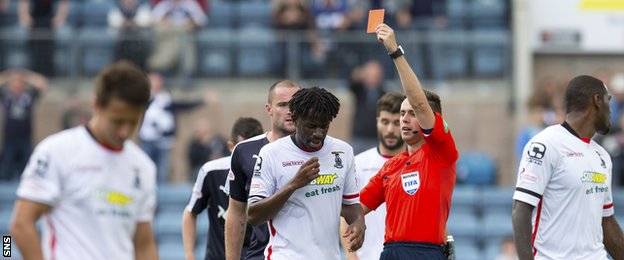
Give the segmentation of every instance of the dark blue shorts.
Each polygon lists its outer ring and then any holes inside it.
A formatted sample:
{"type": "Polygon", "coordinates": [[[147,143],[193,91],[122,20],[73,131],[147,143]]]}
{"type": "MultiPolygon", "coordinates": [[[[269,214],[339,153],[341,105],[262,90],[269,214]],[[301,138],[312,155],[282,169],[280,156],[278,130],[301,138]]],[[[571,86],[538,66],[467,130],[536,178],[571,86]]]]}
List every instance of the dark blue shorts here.
{"type": "Polygon", "coordinates": [[[390,242],[385,244],[379,260],[444,260],[446,259],[443,254],[443,249],[441,245],[433,244],[429,243],[409,242],[390,242]]]}

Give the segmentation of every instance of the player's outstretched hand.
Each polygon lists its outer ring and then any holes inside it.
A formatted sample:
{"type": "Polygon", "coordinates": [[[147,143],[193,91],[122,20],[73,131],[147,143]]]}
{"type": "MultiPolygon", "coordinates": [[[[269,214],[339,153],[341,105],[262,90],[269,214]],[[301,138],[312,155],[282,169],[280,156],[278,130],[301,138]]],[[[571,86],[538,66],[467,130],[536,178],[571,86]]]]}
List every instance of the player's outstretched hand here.
{"type": "Polygon", "coordinates": [[[320,170],[320,165],[317,157],[312,157],[301,166],[293,178],[291,179],[290,184],[293,188],[298,189],[307,185],[313,180],[320,176],[319,174],[320,170]]]}
{"type": "Polygon", "coordinates": [[[394,30],[387,25],[385,24],[381,24],[376,27],[376,35],[378,40],[383,43],[383,44],[387,51],[391,53],[396,51],[398,47],[398,45],[395,37],[394,30]]]}
{"type": "Polygon", "coordinates": [[[347,227],[343,236],[343,237],[347,239],[348,244],[347,247],[350,252],[354,252],[358,250],[362,245],[364,241],[365,228],[365,224],[361,220],[357,220],[347,227]]]}

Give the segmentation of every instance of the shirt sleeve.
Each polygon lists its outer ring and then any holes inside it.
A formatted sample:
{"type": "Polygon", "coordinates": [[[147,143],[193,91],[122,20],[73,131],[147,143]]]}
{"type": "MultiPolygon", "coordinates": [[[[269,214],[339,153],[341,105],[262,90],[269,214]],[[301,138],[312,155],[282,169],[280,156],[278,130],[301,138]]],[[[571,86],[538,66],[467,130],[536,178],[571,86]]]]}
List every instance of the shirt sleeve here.
{"type": "Polygon", "coordinates": [[[615,210],[614,208],[612,192],[612,163],[610,157],[606,157],[609,161],[609,165],[608,172],[609,175],[607,179],[607,183],[608,191],[606,192],[603,204],[603,217],[608,217],[614,215],[615,210]]]}
{"type": "Polygon", "coordinates": [[[186,206],[186,210],[196,215],[200,214],[202,211],[208,207],[208,202],[210,198],[210,193],[208,187],[208,182],[209,178],[207,178],[207,170],[203,167],[199,170],[198,175],[192,190],[188,205],[186,206]]]}
{"type": "Polygon", "coordinates": [[[230,172],[227,179],[228,185],[226,185],[226,192],[231,198],[236,200],[240,202],[247,202],[248,196],[246,187],[247,183],[247,176],[243,170],[242,164],[244,160],[250,160],[253,158],[242,158],[243,154],[240,149],[235,148],[232,153],[231,162],[230,172]]]}
{"type": "Polygon", "coordinates": [[[147,181],[144,183],[147,183],[144,194],[143,198],[141,200],[140,211],[137,217],[137,222],[152,222],[156,208],[157,197],[156,190],[156,167],[153,162],[149,161],[149,165],[147,169],[148,174],[145,174],[147,181]]]}
{"type": "Polygon", "coordinates": [[[455,143],[450,130],[446,122],[439,113],[435,113],[435,121],[434,126],[430,134],[425,134],[422,130],[421,133],[427,144],[434,148],[431,151],[432,155],[445,166],[448,166],[453,164],[457,161],[458,157],[458,152],[456,148],[455,143]]]}
{"type": "Polygon", "coordinates": [[[385,192],[383,184],[383,180],[386,169],[388,162],[380,169],[380,171],[371,178],[366,186],[361,190],[360,195],[360,202],[367,207],[372,210],[376,210],[379,206],[385,202],[385,192]]]}
{"type": "Polygon", "coordinates": [[[537,207],[548,184],[554,172],[558,157],[554,148],[550,147],[549,143],[538,136],[530,140],[525,147],[523,151],[518,171],[516,189],[512,199],[527,203],[533,206],[537,207]]]}
{"type": "Polygon", "coordinates": [[[276,179],[274,175],[274,169],[272,159],[265,146],[261,149],[255,165],[254,170],[253,176],[251,182],[250,191],[248,201],[249,204],[259,201],[272,195],[276,192],[276,179]]]}
{"type": "Polygon", "coordinates": [[[342,204],[349,205],[355,204],[359,203],[359,192],[360,190],[357,184],[356,177],[354,158],[352,149],[349,153],[350,162],[347,169],[345,177],[345,190],[343,194],[342,204]]]}
{"type": "Polygon", "coordinates": [[[62,196],[62,169],[58,151],[55,153],[53,148],[49,142],[42,142],[35,150],[30,158],[28,163],[22,175],[21,181],[17,190],[17,196],[20,198],[34,201],[52,206],[54,206],[62,196]]]}

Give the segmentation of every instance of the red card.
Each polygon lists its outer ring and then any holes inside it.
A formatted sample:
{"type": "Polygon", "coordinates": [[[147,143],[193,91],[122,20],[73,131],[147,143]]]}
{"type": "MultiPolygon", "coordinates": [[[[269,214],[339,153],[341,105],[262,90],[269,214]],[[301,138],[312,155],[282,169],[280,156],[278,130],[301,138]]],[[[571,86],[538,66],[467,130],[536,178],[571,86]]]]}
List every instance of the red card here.
{"type": "Polygon", "coordinates": [[[376,9],[374,10],[369,10],[367,33],[375,33],[375,30],[378,25],[383,23],[385,10],[383,9],[376,9]]]}

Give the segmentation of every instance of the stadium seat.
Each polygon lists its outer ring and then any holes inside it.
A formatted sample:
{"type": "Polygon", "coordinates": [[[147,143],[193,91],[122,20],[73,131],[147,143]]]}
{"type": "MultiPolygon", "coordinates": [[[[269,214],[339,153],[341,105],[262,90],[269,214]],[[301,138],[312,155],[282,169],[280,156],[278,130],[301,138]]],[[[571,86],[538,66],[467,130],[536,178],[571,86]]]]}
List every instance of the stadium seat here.
{"type": "MultiPolygon", "coordinates": [[[[165,260],[185,260],[184,249],[183,244],[181,238],[177,241],[170,241],[158,243],[158,248],[159,258],[165,260]]],[[[197,259],[201,259],[204,257],[196,256],[197,259]]]]}
{"type": "Polygon", "coordinates": [[[267,76],[272,73],[276,55],[273,55],[275,43],[275,39],[272,30],[259,27],[252,26],[250,27],[246,27],[240,30],[238,36],[238,48],[237,71],[240,77],[251,76],[255,77],[260,76],[267,76]]]}
{"type": "Polygon", "coordinates": [[[478,205],[477,201],[478,195],[476,188],[473,186],[467,186],[457,185],[454,190],[451,205],[451,214],[477,214],[478,205]]]}
{"type": "Polygon", "coordinates": [[[182,217],[182,211],[177,212],[173,212],[159,213],[155,216],[154,225],[154,229],[156,237],[159,243],[164,243],[174,241],[181,241],[182,237],[181,225],[182,217]]]}
{"type": "Polygon", "coordinates": [[[27,44],[28,36],[28,31],[18,25],[9,26],[3,27],[1,31],[3,40],[4,56],[4,61],[5,67],[10,68],[20,68],[29,67],[29,60],[27,44]]]}
{"type": "Polygon", "coordinates": [[[480,200],[481,208],[484,214],[500,213],[501,214],[511,214],[512,210],[513,198],[513,194],[515,190],[513,187],[493,187],[491,188],[487,188],[482,190],[481,196],[480,200]]]}
{"type": "Polygon", "coordinates": [[[72,27],[66,26],[55,31],[55,45],[54,61],[55,75],[68,75],[74,63],[75,58],[74,56],[75,54],[72,50],[72,42],[75,36],[75,31],[72,27]]]}
{"type": "Polygon", "coordinates": [[[476,18],[501,18],[506,15],[507,5],[507,0],[472,0],[468,2],[468,11],[471,17],[476,18]]]}
{"type": "Polygon", "coordinates": [[[114,38],[111,33],[107,28],[85,27],[80,32],[78,37],[81,44],[80,58],[81,62],[80,64],[81,72],[90,76],[96,75],[101,69],[113,62],[114,58],[113,52],[114,42],[114,38]]]}
{"type": "MultiPolygon", "coordinates": [[[[613,190],[612,196],[613,194],[613,199],[615,211],[615,214],[619,216],[624,216],[624,189],[620,188],[621,189],[613,190]]],[[[621,227],[624,224],[624,223],[621,223],[621,227]]]]}
{"type": "Polygon", "coordinates": [[[107,19],[109,10],[114,7],[115,1],[105,0],[85,0],[83,4],[80,7],[81,11],[80,12],[81,17],[80,22],[81,26],[96,27],[100,27],[104,28],[108,26],[108,22],[107,19]]]}
{"type": "Polygon", "coordinates": [[[173,185],[169,184],[159,185],[157,190],[158,202],[158,206],[157,210],[159,214],[161,213],[165,214],[169,213],[173,214],[177,214],[179,218],[176,222],[181,222],[181,215],[184,209],[188,202],[188,200],[192,191],[192,184],[181,184],[173,185]]]}
{"type": "Polygon", "coordinates": [[[480,152],[467,152],[460,155],[459,159],[457,162],[457,182],[460,183],[469,184],[490,185],[495,184],[497,168],[495,161],[489,154],[480,152]]]}
{"type": "Polygon", "coordinates": [[[467,10],[465,0],[447,0],[446,5],[446,14],[449,19],[454,18],[464,18],[467,10]]]}
{"type": "Polygon", "coordinates": [[[483,259],[481,251],[477,245],[478,244],[472,243],[461,243],[455,242],[455,255],[457,260],[479,260],[483,259]]]}
{"type": "Polygon", "coordinates": [[[232,45],[234,42],[234,36],[231,29],[220,28],[214,29],[210,28],[199,31],[198,38],[198,63],[199,73],[203,76],[209,76],[228,77],[232,75],[233,61],[232,45]]]}
{"type": "Polygon", "coordinates": [[[0,210],[12,210],[14,202],[17,199],[16,192],[18,186],[18,182],[1,182],[0,185],[0,210]]]}
{"type": "Polygon", "coordinates": [[[238,6],[238,13],[237,17],[240,29],[241,28],[252,26],[268,28],[271,26],[271,15],[270,4],[266,1],[241,1],[238,6]]]}
{"type": "Polygon", "coordinates": [[[431,31],[428,35],[431,42],[429,51],[431,64],[425,64],[431,67],[433,79],[438,80],[456,77],[461,77],[467,75],[468,69],[468,57],[466,39],[466,33],[461,30],[453,30],[449,31],[431,31]]]}
{"type": "Polygon", "coordinates": [[[511,217],[511,211],[507,214],[496,212],[491,213],[485,212],[482,221],[481,227],[483,227],[482,233],[483,237],[483,241],[499,241],[503,238],[512,234],[513,232],[511,217]]]}
{"type": "Polygon", "coordinates": [[[475,241],[479,237],[478,234],[479,230],[478,229],[479,222],[475,214],[463,213],[457,212],[459,213],[451,213],[447,221],[447,228],[450,233],[454,236],[455,241],[475,241]]]}
{"type": "Polygon", "coordinates": [[[227,29],[232,28],[233,24],[233,17],[235,9],[234,8],[234,3],[230,1],[213,1],[210,5],[209,16],[209,22],[207,27],[212,28],[227,29]]]}
{"type": "Polygon", "coordinates": [[[508,60],[507,58],[511,50],[509,47],[509,33],[505,30],[478,30],[473,32],[472,36],[475,40],[475,45],[472,50],[472,66],[475,76],[503,76],[508,70],[508,60]]]}

